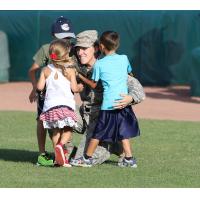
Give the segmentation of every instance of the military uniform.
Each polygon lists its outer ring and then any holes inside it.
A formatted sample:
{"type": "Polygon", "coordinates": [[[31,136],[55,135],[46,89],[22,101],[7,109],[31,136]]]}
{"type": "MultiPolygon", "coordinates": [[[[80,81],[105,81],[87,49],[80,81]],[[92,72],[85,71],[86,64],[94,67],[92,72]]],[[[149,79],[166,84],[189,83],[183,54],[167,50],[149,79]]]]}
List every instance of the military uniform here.
{"type": "Polygon", "coordinates": [[[139,81],[136,78],[135,79],[131,73],[128,77],[128,89],[129,95],[133,97],[133,100],[132,105],[138,104],[139,103],[144,100],[146,96],[145,95],[144,89],[143,88],[139,81]]]}

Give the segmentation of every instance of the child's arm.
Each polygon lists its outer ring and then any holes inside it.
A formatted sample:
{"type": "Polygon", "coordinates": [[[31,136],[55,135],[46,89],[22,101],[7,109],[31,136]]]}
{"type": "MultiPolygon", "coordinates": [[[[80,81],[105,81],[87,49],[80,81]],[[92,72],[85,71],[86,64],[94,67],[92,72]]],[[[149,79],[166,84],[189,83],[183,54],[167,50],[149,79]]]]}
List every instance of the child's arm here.
{"type": "Polygon", "coordinates": [[[67,73],[70,75],[68,76],[71,83],[71,90],[76,93],[81,92],[83,89],[83,85],[81,84],[77,84],[76,75],[75,69],[73,68],[68,68],[67,71],[67,73]]]}
{"type": "Polygon", "coordinates": [[[44,89],[45,85],[46,75],[45,76],[46,67],[44,68],[43,69],[40,74],[40,77],[37,83],[37,90],[42,91],[44,89]]]}
{"type": "Polygon", "coordinates": [[[80,79],[85,83],[91,87],[93,89],[95,89],[97,85],[97,82],[94,81],[87,78],[82,75],[82,74],[79,73],[77,74],[80,79]]]}
{"type": "Polygon", "coordinates": [[[31,81],[33,87],[31,92],[29,96],[29,99],[31,103],[35,101],[36,99],[36,92],[37,84],[36,75],[35,75],[37,70],[41,67],[36,63],[33,63],[33,64],[29,70],[28,75],[29,73],[29,77],[31,81]]]}
{"type": "Polygon", "coordinates": [[[48,49],[49,48],[49,44],[41,46],[41,47],[36,53],[33,58],[34,62],[30,68],[28,74],[33,87],[31,92],[29,96],[29,100],[31,103],[35,101],[37,98],[36,94],[37,84],[36,73],[40,67],[45,66],[49,61],[49,57],[46,48],[48,49]]]}

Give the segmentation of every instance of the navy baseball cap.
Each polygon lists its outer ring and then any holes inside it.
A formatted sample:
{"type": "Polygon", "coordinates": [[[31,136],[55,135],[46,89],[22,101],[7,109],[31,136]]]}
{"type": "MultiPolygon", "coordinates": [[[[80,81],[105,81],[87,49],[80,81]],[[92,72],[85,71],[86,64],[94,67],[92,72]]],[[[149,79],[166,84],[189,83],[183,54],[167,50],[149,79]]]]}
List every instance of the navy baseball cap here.
{"type": "Polygon", "coordinates": [[[67,37],[74,38],[75,38],[75,35],[73,31],[72,25],[70,20],[65,18],[66,17],[60,16],[52,25],[52,35],[59,39],[62,39],[67,37]]]}

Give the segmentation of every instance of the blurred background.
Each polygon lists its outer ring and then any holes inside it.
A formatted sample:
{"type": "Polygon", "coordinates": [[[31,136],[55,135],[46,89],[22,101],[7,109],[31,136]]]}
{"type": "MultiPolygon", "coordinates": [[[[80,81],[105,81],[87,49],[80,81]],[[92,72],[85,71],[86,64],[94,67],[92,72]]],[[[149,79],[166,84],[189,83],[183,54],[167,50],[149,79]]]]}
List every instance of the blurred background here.
{"type": "Polygon", "coordinates": [[[62,10],[50,11],[25,11],[15,10],[10,11],[2,10],[0,12],[0,82],[28,81],[28,71],[33,62],[32,58],[41,45],[49,42],[53,39],[51,35],[51,25],[55,19],[62,15],[71,20],[75,34],[88,29],[96,29],[100,35],[103,31],[110,30],[117,31],[121,37],[121,44],[118,53],[127,54],[132,65],[134,74],[144,86],[159,86],[182,85],[190,85],[190,96],[200,96],[200,11],[184,10],[174,11],[137,11],[116,10],[108,11],[99,10],[67,11],[62,10]]]}

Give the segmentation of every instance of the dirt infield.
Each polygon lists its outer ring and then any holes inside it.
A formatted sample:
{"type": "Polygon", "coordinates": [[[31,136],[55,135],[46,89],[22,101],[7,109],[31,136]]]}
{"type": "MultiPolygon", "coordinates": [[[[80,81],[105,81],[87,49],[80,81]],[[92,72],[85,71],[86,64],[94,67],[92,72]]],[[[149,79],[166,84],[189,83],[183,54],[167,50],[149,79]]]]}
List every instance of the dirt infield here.
{"type": "MultiPolygon", "coordinates": [[[[189,93],[190,91],[189,87],[185,86],[173,86],[169,87],[162,88],[158,87],[144,87],[146,94],[146,99],[141,103],[135,106],[134,105],[134,110],[138,118],[149,119],[167,119],[171,120],[192,121],[200,121],[200,97],[190,97],[189,93]]],[[[36,103],[30,104],[28,97],[31,90],[31,84],[28,82],[14,82],[12,83],[0,83],[0,110],[32,111],[36,111],[36,103]]],[[[80,103],[80,99],[78,95],[76,95],[76,100],[79,105],[80,103]]]]}

